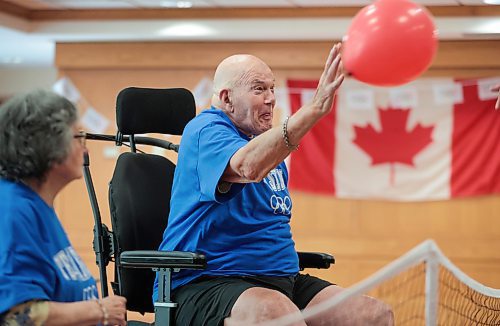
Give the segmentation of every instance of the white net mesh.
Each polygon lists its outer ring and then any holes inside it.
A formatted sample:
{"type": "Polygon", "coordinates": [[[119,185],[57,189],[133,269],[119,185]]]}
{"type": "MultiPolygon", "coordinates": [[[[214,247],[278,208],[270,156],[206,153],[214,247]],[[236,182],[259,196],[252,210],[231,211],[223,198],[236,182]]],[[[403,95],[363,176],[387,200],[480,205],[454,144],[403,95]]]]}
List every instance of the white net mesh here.
{"type": "Polygon", "coordinates": [[[366,294],[378,298],[387,303],[393,308],[396,325],[425,325],[425,264],[421,263],[416,266],[412,267],[398,275],[378,285],[366,294]]]}
{"type": "Polygon", "coordinates": [[[280,326],[289,325],[302,319],[314,316],[335,306],[356,295],[365,294],[378,298],[392,306],[396,325],[500,325],[500,290],[487,287],[469,277],[449,261],[438,248],[434,241],[427,240],[404,255],[361,282],[356,284],[329,300],[308,309],[303,310],[301,316],[286,316],[265,324],[271,326],[280,326]]]}

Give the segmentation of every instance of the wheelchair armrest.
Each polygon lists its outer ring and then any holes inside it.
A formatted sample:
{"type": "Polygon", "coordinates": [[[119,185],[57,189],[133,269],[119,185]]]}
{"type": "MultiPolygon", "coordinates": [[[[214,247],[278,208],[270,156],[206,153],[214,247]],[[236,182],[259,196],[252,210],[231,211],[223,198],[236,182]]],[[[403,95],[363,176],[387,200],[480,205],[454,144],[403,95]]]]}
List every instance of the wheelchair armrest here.
{"type": "Polygon", "coordinates": [[[331,264],[335,264],[335,259],[332,255],[324,253],[310,252],[298,252],[299,260],[299,266],[301,271],[306,268],[310,268],[327,269],[329,268],[331,264]]]}
{"type": "Polygon", "coordinates": [[[135,268],[173,268],[196,269],[204,269],[206,266],[206,259],[204,255],[191,252],[171,251],[138,250],[133,251],[126,251],[122,252],[119,258],[120,262],[119,262],[122,267],[135,268]]]}

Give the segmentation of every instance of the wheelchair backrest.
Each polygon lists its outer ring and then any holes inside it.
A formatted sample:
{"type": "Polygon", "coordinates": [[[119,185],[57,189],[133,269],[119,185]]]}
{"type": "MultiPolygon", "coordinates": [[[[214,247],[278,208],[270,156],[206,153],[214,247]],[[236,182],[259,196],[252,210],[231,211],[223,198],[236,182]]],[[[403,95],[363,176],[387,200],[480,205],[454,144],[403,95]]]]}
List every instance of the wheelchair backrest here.
{"type": "MultiPolygon", "coordinates": [[[[157,250],[162,240],[162,236],[167,224],[170,207],[170,198],[175,166],[171,161],[162,156],[146,153],[131,152],[121,154],[117,160],[112,179],[109,185],[109,199],[115,244],[115,283],[112,290],[127,298],[127,308],[132,311],[145,312],[153,312],[152,291],[155,273],[147,269],[121,269],[118,258],[123,251],[136,250],[157,250]]],[[[158,133],[180,135],[186,124],[195,116],[195,105],[193,95],[186,89],[160,89],[126,88],[117,96],[117,124],[119,133],[132,136],[144,133],[158,133]]]]}

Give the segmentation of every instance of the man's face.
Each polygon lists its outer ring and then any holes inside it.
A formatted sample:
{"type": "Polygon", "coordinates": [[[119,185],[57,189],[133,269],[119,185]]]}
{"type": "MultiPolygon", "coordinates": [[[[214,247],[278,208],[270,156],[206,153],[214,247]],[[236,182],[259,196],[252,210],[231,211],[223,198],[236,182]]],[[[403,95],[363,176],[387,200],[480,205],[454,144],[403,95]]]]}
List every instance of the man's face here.
{"type": "Polygon", "coordinates": [[[231,99],[234,110],[232,118],[237,127],[243,132],[248,135],[258,135],[272,128],[273,114],[273,110],[275,105],[274,84],[274,77],[270,69],[265,65],[257,65],[244,76],[239,84],[231,90],[231,99]]]}

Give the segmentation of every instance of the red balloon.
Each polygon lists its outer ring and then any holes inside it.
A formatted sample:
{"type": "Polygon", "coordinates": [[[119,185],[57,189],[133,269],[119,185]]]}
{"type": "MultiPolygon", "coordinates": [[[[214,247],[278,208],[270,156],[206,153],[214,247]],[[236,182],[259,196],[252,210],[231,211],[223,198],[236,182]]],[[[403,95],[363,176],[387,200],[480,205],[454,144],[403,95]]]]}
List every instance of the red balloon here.
{"type": "Polygon", "coordinates": [[[364,7],[354,18],[342,45],[342,58],[344,67],[347,73],[360,81],[377,86],[394,86],[404,84],[413,80],[423,73],[430,65],[435,55],[437,48],[437,31],[434,25],[431,14],[423,7],[408,0],[378,0],[371,5],[364,7]]]}

